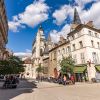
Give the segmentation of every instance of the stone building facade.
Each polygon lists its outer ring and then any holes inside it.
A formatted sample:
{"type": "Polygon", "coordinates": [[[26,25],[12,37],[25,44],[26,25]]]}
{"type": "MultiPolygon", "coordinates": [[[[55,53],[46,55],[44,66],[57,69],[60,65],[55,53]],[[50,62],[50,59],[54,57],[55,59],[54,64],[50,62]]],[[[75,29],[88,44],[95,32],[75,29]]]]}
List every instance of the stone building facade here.
{"type": "MultiPolygon", "coordinates": [[[[61,70],[60,64],[59,62],[61,61],[63,57],[67,57],[70,56],[74,59],[75,63],[75,68],[74,72],[76,76],[77,79],[76,80],[78,81],[84,77],[88,77],[89,80],[96,77],[96,73],[99,73],[100,71],[100,65],[99,67],[100,61],[100,30],[95,28],[92,21],[87,22],[89,23],[83,24],[82,24],[81,20],[77,11],[77,9],[74,10],[74,15],[73,22],[72,22],[70,31],[67,35],[66,38],[63,38],[61,35],[58,43],[55,43],[57,44],[51,42],[51,39],[49,35],[48,41],[44,42],[46,41],[42,42],[44,43],[40,42],[44,45],[41,46],[45,48],[43,50],[44,52],[46,47],[47,48],[49,48],[45,51],[48,51],[47,53],[42,52],[42,55],[40,55],[40,52],[41,48],[40,43],[38,38],[37,41],[39,42],[35,42],[34,46],[33,44],[33,49],[36,45],[37,51],[38,57],[36,55],[34,56],[35,53],[33,52],[33,60],[35,56],[34,64],[36,64],[35,59],[37,62],[37,59],[39,57],[38,63],[37,64],[41,63],[42,64],[45,66],[48,66],[48,76],[51,77],[57,77],[57,72],[59,75],[60,68],[61,70]],[[47,58],[47,59],[44,58],[48,57],[47,58]],[[48,62],[49,64],[46,63],[48,62]],[[45,55],[46,54],[46,57],[45,55]]],[[[41,29],[39,29],[38,33],[41,33],[40,30],[41,29]]],[[[34,49],[32,50],[34,51],[34,49]]],[[[43,34],[43,31],[42,32],[43,34]]]]}
{"type": "Polygon", "coordinates": [[[49,52],[49,72],[48,70],[49,74],[49,77],[54,77],[55,75],[54,70],[57,69],[57,56],[56,43],[55,45],[49,52]]]}
{"type": "Polygon", "coordinates": [[[23,60],[24,62],[25,69],[24,76],[27,80],[28,77],[28,79],[32,79],[33,78],[34,70],[32,64],[31,57],[29,57],[23,60]]]}
{"type": "Polygon", "coordinates": [[[6,13],[5,7],[4,0],[0,0],[0,59],[3,59],[6,51],[6,45],[8,41],[8,25],[6,13]]]}
{"type": "MultiPolygon", "coordinates": [[[[49,69],[50,69],[52,73],[54,69],[56,66],[58,73],[60,69],[59,61],[63,59],[61,58],[64,57],[70,56],[74,59],[76,67],[75,70],[76,77],[78,78],[77,81],[80,77],[81,80],[83,76],[86,77],[88,77],[90,81],[93,78],[95,78],[95,75],[97,71],[97,68],[100,72],[99,68],[100,66],[98,66],[100,63],[100,30],[95,28],[92,21],[87,22],[89,23],[83,24],[82,25],[80,18],[76,9],[74,11],[74,17],[73,22],[72,22],[70,31],[67,36],[67,39],[65,39],[62,37],[60,37],[60,41],[57,43],[56,47],[52,48],[49,53],[51,57],[51,52],[52,50],[52,54],[56,49],[56,59],[57,59],[55,63],[57,63],[54,65],[49,67],[49,69]],[[84,66],[85,65],[87,66],[84,66]]],[[[51,61],[49,65],[51,65],[54,63],[52,62],[51,61]]]]}
{"type": "Polygon", "coordinates": [[[49,77],[49,57],[47,57],[43,59],[43,71],[44,77],[49,77]]]}
{"type": "Polygon", "coordinates": [[[36,70],[39,66],[40,65],[43,67],[45,67],[44,70],[49,66],[46,66],[46,64],[43,65],[43,64],[45,61],[46,60],[49,58],[49,48],[51,44],[50,42],[50,38],[49,37],[47,42],[44,35],[44,32],[42,26],[40,26],[40,29],[39,27],[34,43],[33,41],[32,50],[32,62],[34,69],[34,78],[38,77],[37,76],[37,74],[36,70]]]}

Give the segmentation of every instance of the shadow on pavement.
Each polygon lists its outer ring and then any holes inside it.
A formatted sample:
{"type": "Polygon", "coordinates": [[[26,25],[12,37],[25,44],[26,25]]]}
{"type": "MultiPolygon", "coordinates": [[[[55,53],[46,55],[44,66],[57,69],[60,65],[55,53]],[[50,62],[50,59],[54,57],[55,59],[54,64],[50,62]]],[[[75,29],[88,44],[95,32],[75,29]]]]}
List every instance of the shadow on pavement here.
{"type": "Polygon", "coordinates": [[[19,95],[23,94],[24,93],[30,93],[34,92],[34,88],[37,88],[37,84],[36,86],[35,82],[26,80],[20,80],[20,82],[17,88],[15,89],[2,89],[2,84],[0,81],[0,100],[9,100],[13,99],[13,98],[18,96],[19,95]]]}

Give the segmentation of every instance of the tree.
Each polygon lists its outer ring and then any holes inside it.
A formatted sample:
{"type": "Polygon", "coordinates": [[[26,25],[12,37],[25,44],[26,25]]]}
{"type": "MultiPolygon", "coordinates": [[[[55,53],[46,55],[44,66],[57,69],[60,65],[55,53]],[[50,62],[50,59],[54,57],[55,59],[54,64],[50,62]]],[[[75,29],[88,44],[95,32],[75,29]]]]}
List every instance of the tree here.
{"type": "Polygon", "coordinates": [[[18,57],[16,56],[12,56],[8,59],[9,61],[10,66],[12,66],[13,71],[12,72],[16,74],[23,72],[24,72],[24,65],[23,67],[24,62],[18,57]]]}
{"type": "Polygon", "coordinates": [[[6,75],[7,74],[21,74],[19,73],[24,72],[24,68],[23,63],[20,58],[19,58],[15,56],[12,56],[10,57],[6,60],[1,60],[0,63],[0,74],[6,75]]]}
{"type": "Polygon", "coordinates": [[[61,73],[64,75],[68,73],[69,71],[69,73],[73,73],[74,67],[74,63],[75,63],[73,59],[71,58],[73,57],[68,56],[70,57],[66,57],[66,59],[64,56],[60,63],[61,69],[61,73]]]}
{"type": "Polygon", "coordinates": [[[38,74],[43,72],[43,67],[42,69],[41,65],[40,63],[36,70],[38,74]]]}

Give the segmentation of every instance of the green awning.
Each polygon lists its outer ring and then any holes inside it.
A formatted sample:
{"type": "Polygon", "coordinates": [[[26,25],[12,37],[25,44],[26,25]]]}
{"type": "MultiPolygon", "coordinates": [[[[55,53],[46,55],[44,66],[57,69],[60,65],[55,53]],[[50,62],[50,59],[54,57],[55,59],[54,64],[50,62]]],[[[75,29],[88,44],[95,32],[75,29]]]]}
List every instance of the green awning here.
{"type": "Polygon", "coordinates": [[[84,66],[75,66],[74,71],[74,73],[82,73],[86,70],[86,66],[82,67],[84,66]]]}
{"type": "Polygon", "coordinates": [[[95,67],[99,72],[100,70],[100,65],[96,65],[95,67]]]}

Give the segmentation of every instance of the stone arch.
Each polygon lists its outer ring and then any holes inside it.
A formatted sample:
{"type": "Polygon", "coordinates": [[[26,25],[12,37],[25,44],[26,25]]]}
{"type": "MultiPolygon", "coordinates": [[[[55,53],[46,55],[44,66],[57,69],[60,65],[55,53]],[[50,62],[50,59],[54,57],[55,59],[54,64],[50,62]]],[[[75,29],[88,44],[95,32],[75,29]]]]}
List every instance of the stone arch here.
{"type": "Polygon", "coordinates": [[[57,78],[58,77],[58,73],[57,68],[54,68],[54,78],[57,78]]]}

